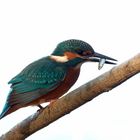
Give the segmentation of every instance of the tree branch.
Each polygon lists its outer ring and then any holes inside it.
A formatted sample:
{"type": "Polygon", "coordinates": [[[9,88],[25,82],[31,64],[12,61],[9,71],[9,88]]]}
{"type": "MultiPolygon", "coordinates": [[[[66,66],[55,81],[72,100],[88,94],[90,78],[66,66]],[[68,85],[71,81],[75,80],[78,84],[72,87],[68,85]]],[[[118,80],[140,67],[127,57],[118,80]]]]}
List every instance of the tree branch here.
{"type": "Polygon", "coordinates": [[[139,54],[124,63],[117,66],[93,80],[92,80],[73,91],[68,94],[65,96],[59,99],[50,106],[46,107],[45,109],[30,116],[18,124],[14,127],[8,132],[0,137],[0,140],[22,140],[26,138],[37,131],[47,126],[51,123],[69,113],[75,109],[79,107],[85,103],[91,100],[102,93],[110,91],[110,90],[119,85],[131,77],[140,72],[140,52],[139,54]]]}

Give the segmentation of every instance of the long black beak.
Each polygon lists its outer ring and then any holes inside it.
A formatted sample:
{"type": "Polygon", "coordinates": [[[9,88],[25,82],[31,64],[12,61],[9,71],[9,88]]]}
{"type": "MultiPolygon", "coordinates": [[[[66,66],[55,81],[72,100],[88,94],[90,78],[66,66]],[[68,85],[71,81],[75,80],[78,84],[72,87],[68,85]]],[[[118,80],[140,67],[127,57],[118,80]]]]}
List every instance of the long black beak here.
{"type": "Polygon", "coordinates": [[[113,64],[113,65],[116,65],[116,62],[118,60],[115,59],[99,53],[100,53],[94,52],[93,56],[89,57],[88,59],[93,62],[99,62],[98,69],[101,69],[103,67],[104,64],[113,64]],[[108,61],[108,60],[111,60],[111,61],[108,61]],[[111,61],[113,61],[111,62],[111,61]],[[114,61],[115,61],[115,62],[114,61]]]}
{"type": "Polygon", "coordinates": [[[117,61],[116,59],[109,57],[99,53],[95,52],[94,53],[94,57],[106,59],[110,60],[117,61]]]}

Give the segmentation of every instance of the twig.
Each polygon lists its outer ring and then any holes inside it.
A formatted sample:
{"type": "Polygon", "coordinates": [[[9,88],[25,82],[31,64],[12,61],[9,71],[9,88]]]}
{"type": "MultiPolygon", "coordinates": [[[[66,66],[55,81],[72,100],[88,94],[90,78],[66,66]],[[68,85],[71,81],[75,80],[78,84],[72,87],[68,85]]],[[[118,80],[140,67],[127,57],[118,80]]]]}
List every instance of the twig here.
{"type": "Polygon", "coordinates": [[[117,66],[93,80],[76,89],[65,96],[61,98],[55,102],[50,106],[39,112],[37,112],[31,116],[30,116],[23,121],[18,124],[14,127],[11,130],[0,137],[0,140],[22,140],[28,137],[32,134],[41,129],[47,126],[51,123],[69,113],[75,109],[79,107],[85,103],[91,100],[102,93],[110,91],[110,90],[119,85],[131,77],[140,72],[140,54],[139,54],[134,57],[126,62],[117,66]]]}

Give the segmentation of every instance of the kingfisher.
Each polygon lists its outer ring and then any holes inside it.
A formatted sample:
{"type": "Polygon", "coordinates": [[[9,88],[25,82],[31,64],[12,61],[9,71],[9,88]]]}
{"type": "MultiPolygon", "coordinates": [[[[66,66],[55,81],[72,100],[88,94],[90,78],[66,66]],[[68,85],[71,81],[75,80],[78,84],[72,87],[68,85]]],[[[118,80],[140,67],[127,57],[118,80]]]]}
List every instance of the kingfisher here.
{"type": "Polygon", "coordinates": [[[42,58],[32,63],[27,66],[18,74],[13,78],[10,80],[8,84],[11,84],[11,89],[7,97],[6,102],[0,115],[0,119],[1,119],[11,113],[23,107],[32,106],[37,106],[41,109],[44,109],[41,105],[42,103],[49,102],[51,103],[52,101],[56,100],[63,95],[72,87],[79,77],[81,65],[86,62],[99,62],[98,69],[102,68],[104,64],[116,64],[116,59],[103,55],[94,51],[92,47],[87,43],[81,40],[74,39],[70,39],[59,43],[51,55],[42,58]]]}

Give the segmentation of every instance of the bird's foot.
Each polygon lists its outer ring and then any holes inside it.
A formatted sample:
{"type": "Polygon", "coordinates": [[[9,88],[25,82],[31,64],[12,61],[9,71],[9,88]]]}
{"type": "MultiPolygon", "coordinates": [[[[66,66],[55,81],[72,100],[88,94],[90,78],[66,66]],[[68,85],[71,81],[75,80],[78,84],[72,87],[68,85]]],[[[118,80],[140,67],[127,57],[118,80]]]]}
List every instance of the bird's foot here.
{"type": "Polygon", "coordinates": [[[39,112],[41,111],[45,108],[43,107],[39,104],[40,105],[36,105],[40,108],[36,111],[39,112]]]}
{"type": "MultiPolygon", "coordinates": [[[[47,107],[49,107],[53,105],[53,103],[58,99],[54,99],[49,101],[50,102],[47,107]]],[[[36,105],[40,108],[36,111],[38,112],[42,111],[44,108],[44,107],[39,104],[40,105],[36,105]]]]}
{"type": "Polygon", "coordinates": [[[39,103],[38,107],[41,109],[43,109],[43,108],[39,103]]]}

